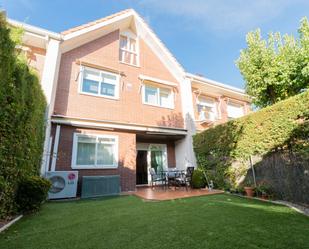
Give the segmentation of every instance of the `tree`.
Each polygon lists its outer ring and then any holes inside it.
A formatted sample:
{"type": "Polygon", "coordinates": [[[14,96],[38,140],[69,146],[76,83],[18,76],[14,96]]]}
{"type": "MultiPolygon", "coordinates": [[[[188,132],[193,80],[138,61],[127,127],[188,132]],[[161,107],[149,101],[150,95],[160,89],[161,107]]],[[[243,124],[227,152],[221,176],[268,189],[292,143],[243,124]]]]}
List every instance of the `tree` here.
{"type": "Polygon", "coordinates": [[[299,93],[308,88],[309,84],[309,23],[307,18],[302,18],[298,31],[299,37],[297,38],[291,35],[286,34],[282,36],[279,32],[273,33],[269,33],[267,41],[262,38],[260,29],[248,33],[246,37],[247,47],[240,52],[240,56],[236,63],[245,81],[246,92],[253,97],[253,103],[258,107],[263,107],[274,104],[279,101],[299,93]]]}

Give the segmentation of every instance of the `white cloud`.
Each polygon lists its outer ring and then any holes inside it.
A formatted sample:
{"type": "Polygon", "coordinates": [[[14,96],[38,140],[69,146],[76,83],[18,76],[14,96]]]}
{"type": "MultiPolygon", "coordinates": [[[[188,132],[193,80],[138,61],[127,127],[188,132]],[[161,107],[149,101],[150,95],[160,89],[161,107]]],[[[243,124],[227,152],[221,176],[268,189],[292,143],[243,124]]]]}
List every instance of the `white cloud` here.
{"type": "Polygon", "coordinates": [[[309,0],[143,0],[139,3],[145,8],[148,8],[159,14],[164,14],[182,17],[188,21],[196,21],[200,24],[210,29],[228,31],[246,30],[254,28],[260,24],[270,21],[279,16],[286,11],[293,5],[304,5],[304,7],[309,7],[309,0]]]}

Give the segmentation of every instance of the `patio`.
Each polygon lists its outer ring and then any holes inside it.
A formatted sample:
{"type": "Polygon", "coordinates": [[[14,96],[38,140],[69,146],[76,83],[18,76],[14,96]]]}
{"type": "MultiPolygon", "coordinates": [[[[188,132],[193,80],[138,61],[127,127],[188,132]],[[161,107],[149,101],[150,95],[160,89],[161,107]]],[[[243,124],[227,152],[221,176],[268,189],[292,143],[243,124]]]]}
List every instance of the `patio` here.
{"type": "Polygon", "coordinates": [[[156,186],[152,188],[150,187],[137,187],[137,191],[133,194],[143,199],[148,200],[155,200],[159,201],[164,200],[171,200],[190,197],[199,196],[221,194],[225,192],[220,190],[197,189],[191,189],[190,187],[187,191],[185,187],[176,188],[178,187],[169,187],[169,188],[161,186],[156,186]]]}

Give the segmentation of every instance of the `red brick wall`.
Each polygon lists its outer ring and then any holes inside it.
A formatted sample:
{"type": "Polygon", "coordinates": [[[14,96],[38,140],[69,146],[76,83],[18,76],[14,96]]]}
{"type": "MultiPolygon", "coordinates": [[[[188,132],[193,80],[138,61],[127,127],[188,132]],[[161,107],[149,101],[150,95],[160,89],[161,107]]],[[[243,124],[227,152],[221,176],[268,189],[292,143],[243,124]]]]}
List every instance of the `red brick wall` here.
{"type": "MultiPolygon", "coordinates": [[[[58,83],[54,113],[57,114],[69,116],[113,121],[130,123],[134,123],[157,126],[166,126],[183,128],[183,122],[179,92],[176,92],[175,101],[175,108],[171,110],[166,108],[156,107],[142,104],[142,97],[140,89],[141,81],[137,78],[141,74],[169,81],[178,84],[176,80],[149,48],[144,41],[140,39],[140,67],[131,66],[119,62],[119,31],[114,31],[98,39],[81,46],[63,54],[61,60],[58,83]],[[84,61],[95,65],[109,67],[124,72],[125,76],[122,76],[120,82],[120,98],[117,100],[80,94],[78,92],[78,74],[80,67],[75,61],[84,61]]],[[[178,91],[180,90],[178,85],[178,91]]]]}
{"type": "MultiPolygon", "coordinates": [[[[58,154],[56,166],[56,170],[63,171],[68,171],[72,170],[71,165],[72,156],[73,136],[74,133],[80,133],[82,132],[90,134],[96,134],[117,135],[119,143],[119,163],[117,169],[79,169],[79,187],[80,189],[81,178],[82,176],[105,175],[120,175],[121,183],[121,191],[134,191],[136,184],[136,176],[135,172],[136,168],[136,139],[135,134],[129,133],[98,130],[90,129],[78,128],[67,126],[62,125],[60,132],[60,137],[58,149],[58,154]]],[[[55,125],[53,125],[53,135],[55,132],[55,125]]]]}
{"type": "Polygon", "coordinates": [[[167,150],[168,162],[168,166],[169,168],[173,168],[176,167],[175,149],[175,143],[173,142],[168,142],[167,145],[167,150]]]}

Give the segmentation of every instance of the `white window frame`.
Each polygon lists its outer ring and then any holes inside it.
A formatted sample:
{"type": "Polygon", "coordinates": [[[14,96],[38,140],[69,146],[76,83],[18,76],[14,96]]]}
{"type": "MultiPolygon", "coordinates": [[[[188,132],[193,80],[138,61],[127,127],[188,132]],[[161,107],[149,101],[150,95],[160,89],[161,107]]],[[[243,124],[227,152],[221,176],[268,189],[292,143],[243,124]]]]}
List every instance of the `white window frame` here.
{"type": "MultiPolygon", "coordinates": [[[[198,106],[209,107],[207,108],[212,108],[214,116],[214,120],[212,120],[210,121],[214,121],[218,119],[218,112],[217,107],[216,100],[210,97],[203,96],[199,96],[198,98],[197,96],[197,110],[198,108],[198,106]],[[201,99],[205,99],[206,101],[209,100],[213,103],[212,104],[204,103],[203,102],[201,99]]],[[[201,114],[199,111],[198,112],[199,118],[201,114]]]]}
{"type": "Polygon", "coordinates": [[[228,101],[226,106],[227,110],[226,109],[228,119],[234,119],[242,117],[245,115],[244,104],[232,101],[228,101]],[[242,110],[242,115],[238,117],[234,117],[230,116],[229,110],[228,106],[230,105],[239,106],[242,110]]]}
{"type": "Polygon", "coordinates": [[[170,109],[174,109],[174,92],[172,88],[166,87],[162,87],[151,84],[146,84],[145,82],[142,86],[142,103],[145,105],[155,106],[158,107],[170,109]],[[149,87],[156,88],[157,92],[157,104],[154,104],[146,102],[146,89],[147,85],[149,87]],[[170,102],[170,106],[164,106],[160,104],[160,93],[161,89],[167,90],[170,91],[170,98],[171,98],[170,102]]]}
{"type": "Polygon", "coordinates": [[[118,168],[119,156],[118,151],[119,153],[119,149],[118,136],[114,135],[102,135],[94,134],[74,133],[73,136],[72,158],[71,164],[71,168],[74,169],[114,169],[118,168]],[[96,152],[95,159],[95,164],[93,165],[77,165],[77,153],[78,141],[78,137],[86,137],[95,138],[96,140],[96,147],[95,154],[96,152]],[[115,160],[114,164],[110,165],[105,165],[97,164],[97,155],[98,139],[100,138],[106,138],[113,139],[116,141],[114,142],[106,142],[103,144],[114,144],[114,149],[113,153],[114,153],[115,160]]]}
{"type": "MultiPolygon", "coordinates": [[[[81,94],[93,96],[106,98],[113,99],[119,99],[119,89],[120,75],[103,70],[98,69],[86,66],[81,66],[80,69],[79,91],[80,95],[81,94]],[[100,77],[98,94],[86,92],[81,89],[83,89],[83,85],[84,73],[85,70],[92,71],[96,73],[99,73],[99,77],[100,77]],[[102,81],[102,74],[106,74],[108,75],[115,76],[116,77],[115,88],[115,96],[111,96],[102,94],[100,94],[101,88],[101,84],[105,82],[102,81]]],[[[113,84],[109,83],[107,84],[111,84],[111,85],[113,84]]]]}
{"type": "Polygon", "coordinates": [[[119,59],[120,63],[121,63],[137,67],[141,66],[140,65],[139,46],[139,41],[138,36],[131,32],[132,31],[127,30],[119,33],[119,59]],[[131,39],[135,40],[136,51],[133,51],[129,49],[125,49],[120,47],[121,36],[126,37],[127,40],[127,45],[128,43],[130,48],[130,42],[128,42],[131,39]],[[128,63],[120,59],[120,55],[121,51],[123,51],[127,52],[131,54],[135,54],[136,56],[136,64],[133,64],[132,61],[132,57],[130,57],[132,62],[128,63]]]}

